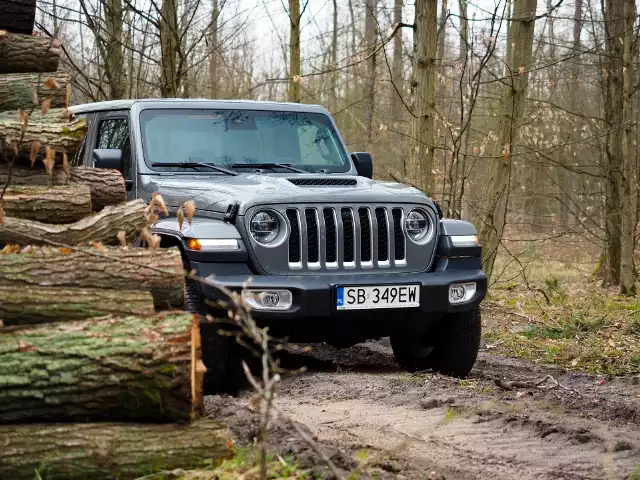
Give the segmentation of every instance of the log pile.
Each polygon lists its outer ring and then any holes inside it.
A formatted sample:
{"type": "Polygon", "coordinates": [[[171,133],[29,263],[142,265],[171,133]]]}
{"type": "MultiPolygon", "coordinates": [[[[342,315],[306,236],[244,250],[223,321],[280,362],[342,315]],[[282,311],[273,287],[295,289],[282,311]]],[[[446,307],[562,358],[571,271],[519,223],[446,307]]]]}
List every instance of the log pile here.
{"type": "Polygon", "coordinates": [[[176,309],[184,304],[184,266],[179,249],[133,248],[134,239],[149,237],[148,227],[157,207],[142,200],[127,200],[124,179],[119,171],[73,166],[73,158],[83,141],[86,129],[83,119],[74,118],[67,110],[71,83],[69,75],[57,71],[61,46],[58,40],[32,34],[36,0],[5,0],[0,3],[0,446],[0,479],[132,479],[166,469],[199,467],[230,453],[229,431],[214,420],[199,420],[203,407],[203,380],[206,369],[202,361],[199,318],[176,309]]]}

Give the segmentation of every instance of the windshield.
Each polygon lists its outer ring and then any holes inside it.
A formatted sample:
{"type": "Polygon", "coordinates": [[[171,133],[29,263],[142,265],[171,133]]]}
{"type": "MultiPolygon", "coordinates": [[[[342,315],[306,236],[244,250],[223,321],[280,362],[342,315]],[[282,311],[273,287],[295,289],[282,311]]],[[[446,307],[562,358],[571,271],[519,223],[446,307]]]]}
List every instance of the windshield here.
{"type": "MultiPolygon", "coordinates": [[[[164,163],[194,162],[209,163],[232,169],[235,164],[277,163],[286,164],[311,172],[320,170],[339,173],[348,172],[350,164],[329,117],[319,113],[240,110],[164,110],[148,109],[140,113],[143,149],[147,165],[164,163]]],[[[154,169],[165,171],[177,171],[174,167],[161,167],[154,165],[154,169]]],[[[212,173],[203,168],[201,172],[212,173]]]]}

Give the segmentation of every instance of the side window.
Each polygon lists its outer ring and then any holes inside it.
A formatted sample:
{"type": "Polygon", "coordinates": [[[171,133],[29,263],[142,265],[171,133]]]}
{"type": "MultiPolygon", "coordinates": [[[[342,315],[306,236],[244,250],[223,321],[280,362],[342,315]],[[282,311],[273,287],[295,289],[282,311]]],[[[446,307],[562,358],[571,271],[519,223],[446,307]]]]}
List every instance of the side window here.
{"type": "Polygon", "coordinates": [[[123,153],[123,173],[126,179],[133,180],[133,171],[131,157],[131,150],[128,120],[125,118],[114,118],[102,120],[99,125],[97,143],[95,148],[102,149],[120,149],[123,153]]]}

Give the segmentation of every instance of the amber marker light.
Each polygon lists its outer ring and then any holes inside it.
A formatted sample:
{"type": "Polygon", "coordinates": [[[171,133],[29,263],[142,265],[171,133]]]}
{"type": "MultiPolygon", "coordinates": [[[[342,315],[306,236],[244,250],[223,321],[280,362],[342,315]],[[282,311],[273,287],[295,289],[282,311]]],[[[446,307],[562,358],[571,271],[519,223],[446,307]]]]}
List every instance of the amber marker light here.
{"type": "Polygon", "coordinates": [[[202,246],[198,239],[191,238],[193,239],[189,239],[187,243],[189,249],[194,250],[198,250],[198,251],[202,249],[202,246]]]}

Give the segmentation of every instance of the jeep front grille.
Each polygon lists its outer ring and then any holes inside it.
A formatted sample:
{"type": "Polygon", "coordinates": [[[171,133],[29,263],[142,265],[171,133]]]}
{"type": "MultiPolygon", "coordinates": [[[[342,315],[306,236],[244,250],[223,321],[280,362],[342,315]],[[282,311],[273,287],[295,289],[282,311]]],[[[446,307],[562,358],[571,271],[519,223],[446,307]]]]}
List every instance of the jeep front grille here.
{"type": "Polygon", "coordinates": [[[286,216],[289,221],[291,234],[288,249],[288,262],[291,269],[300,268],[304,263],[311,268],[320,268],[335,269],[341,266],[346,269],[356,267],[356,258],[361,268],[388,267],[392,265],[388,258],[393,257],[393,265],[405,265],[405,236],[401,227],[402,209],[381,207],[373,209],[369,207],[344,207],[339,210],[340,222],[335,207],[316,208],[304,208],[306,235],[301,238],[299,233],[301,229],[299,209],[291,208],[286,209],[286,216]],[[320,242],[318,231],[323,228],[325,234],[320,242]],[[300,259],[300,250],[308,252],[306,258],[300,259]],[[324,226],[319,225],[319,218],[323,218],[324,226]],[[389,227],[393,215],[393,231],[389,227]],[[390,245],[394,246],[393,253],[390,252],[390,245]],[[324,261],[320,262],[320,252],[324,261]]]}
{"type": "Polygon", "coordinates": [[[421,245],[417,245],[406,237],[403,224],[406,213],[419,205],[364,205],[340,204],[327,205],[305,204],[293,206],[282,205],[254,208],[245,216],[247,223],[256,210],[266,208],[276,210],[285,222],[288,235],[283,242],[273,246],[264,246],[250,241],[256,260],[265,273],[274,275],[307,274],[326,272],[344,273],[355,272],[367,273],[382,270],[390,272],[410,272],[423,271],[431,265],[437,242],[438,219],[432,209],[421,207],[429,212],[430,228],[437,230],[430,240],[421,245]]]}

